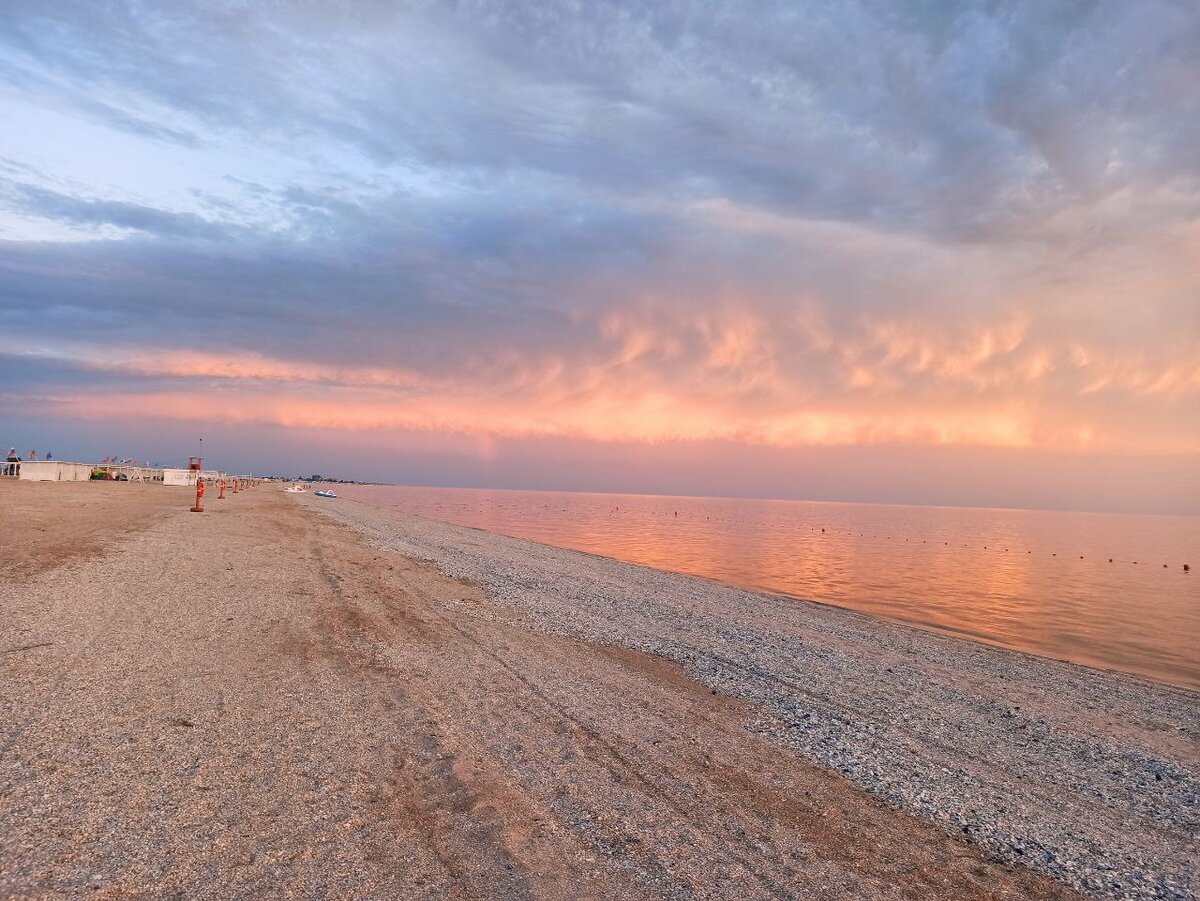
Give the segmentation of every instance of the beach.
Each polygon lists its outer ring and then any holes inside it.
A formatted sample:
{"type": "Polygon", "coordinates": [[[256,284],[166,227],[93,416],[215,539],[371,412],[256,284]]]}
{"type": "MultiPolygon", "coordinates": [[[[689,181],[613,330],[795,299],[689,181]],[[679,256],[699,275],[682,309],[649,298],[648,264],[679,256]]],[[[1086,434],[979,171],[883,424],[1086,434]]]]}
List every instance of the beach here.
{"type": "Polygon", "coordinates": [[[906,628],[859,615],[353,503],[284,494],[276,484],[206,502],[205,514],[188,513],[189,492],[159,486],[0,482],[0,750],[0,897],[179,897],[546,898],[1195,898],[1200,696],[1190,691],[906,628]]]}

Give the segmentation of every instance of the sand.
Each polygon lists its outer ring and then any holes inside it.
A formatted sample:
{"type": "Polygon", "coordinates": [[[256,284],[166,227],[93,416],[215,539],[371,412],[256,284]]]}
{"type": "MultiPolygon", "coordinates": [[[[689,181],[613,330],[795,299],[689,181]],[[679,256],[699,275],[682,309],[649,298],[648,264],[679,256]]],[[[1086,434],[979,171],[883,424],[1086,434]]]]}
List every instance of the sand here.
{"type": "Polygon", "coordinates": [[[270,486],[209,503],[206,514],[189,514],[190,493],[160,486],[0,483],[0,534],[6,535],[0,601],[0,897],[182,897],[543,898],[1069,898],[1074,891],[1022,865],[998,860],[969,839],[886,805],[850,781],[751,725],[763,714],[753,703],[705,688],[674,661],[628,648],[553,633],[476,584],[379,546],[270,486]]]}
{"type": "Polygon", "coordinates": [[[0,584],[11,584],[17,579],[59,566],[74,559],[83,559],[97,554],[115,541],[134,532],[150,528],[165,514],[178,511],[180,497],[176,492],[141,490],[162,487],[112,482],[87,482],[43,483],[0,478],[0,530],[0,584]]]}

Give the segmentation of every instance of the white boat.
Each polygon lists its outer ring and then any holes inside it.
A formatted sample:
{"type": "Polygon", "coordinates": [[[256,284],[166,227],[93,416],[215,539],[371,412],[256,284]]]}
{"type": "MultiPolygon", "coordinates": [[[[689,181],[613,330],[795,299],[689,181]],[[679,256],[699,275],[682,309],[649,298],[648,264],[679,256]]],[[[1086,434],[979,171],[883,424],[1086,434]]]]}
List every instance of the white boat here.
{"type": "Polygon", "coordinates": [[[285,492],[294,493],[303,493],[306,489],[302,486],[294,484],[284,489],[285,492]]]}
{"type": "Polygon", "coordinates": [[[318,497],[327,498],[336,498],[337,496],[333,491],[329,490],[320,490],[314,492],[314,496],[318,497]]]}

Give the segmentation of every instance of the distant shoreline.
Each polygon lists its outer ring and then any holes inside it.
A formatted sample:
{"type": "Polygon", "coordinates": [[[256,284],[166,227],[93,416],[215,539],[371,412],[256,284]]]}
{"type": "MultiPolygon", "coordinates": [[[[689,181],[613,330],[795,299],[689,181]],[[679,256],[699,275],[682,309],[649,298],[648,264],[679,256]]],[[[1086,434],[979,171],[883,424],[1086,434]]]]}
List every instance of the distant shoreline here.
{"type": "Polygon", "coordinates": [[[1200,518],[1200,512],[1153,512],[1116,510],[1105,508],[1088,509],[1055,507],[1018,507],[991,505],[947,504],[889,501],[848,500],[832,498],[798,497],[782,497],[759,495],[716,495],[664,494],[636,491],[570,489],[566,488],[506,487],[444,484],[412,484],[393,482],[349,482],[345,484],[361,484],[421,490],[460,490],[464,491],[587,495],[731,501],[749,501],[877,507],[959,510],[980,510],[1009,512],[1089,515],[1094,514],[1140,517],[1159,517],[1193,519],[1200,518]]]}

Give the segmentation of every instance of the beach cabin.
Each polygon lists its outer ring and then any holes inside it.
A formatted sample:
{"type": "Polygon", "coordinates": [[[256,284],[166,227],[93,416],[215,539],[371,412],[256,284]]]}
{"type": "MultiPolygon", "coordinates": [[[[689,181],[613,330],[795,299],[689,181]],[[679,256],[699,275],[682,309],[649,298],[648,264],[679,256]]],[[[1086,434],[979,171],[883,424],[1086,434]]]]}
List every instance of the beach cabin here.
{"type": "Polygon", "coordinates": [[[20,463],[18,475],[19,480],[40,481],[86,481],[91,478],[92,466],[88,464],[76,463],[54,460],[25,460],[20,463]]]}

